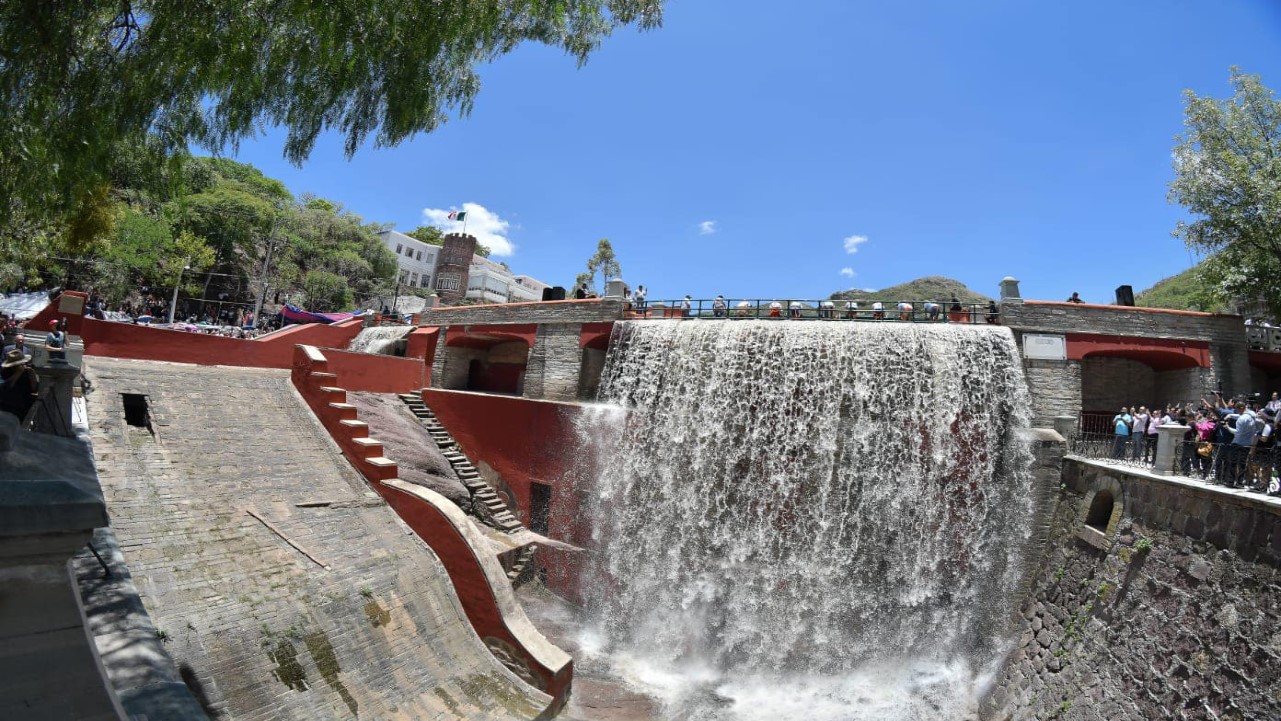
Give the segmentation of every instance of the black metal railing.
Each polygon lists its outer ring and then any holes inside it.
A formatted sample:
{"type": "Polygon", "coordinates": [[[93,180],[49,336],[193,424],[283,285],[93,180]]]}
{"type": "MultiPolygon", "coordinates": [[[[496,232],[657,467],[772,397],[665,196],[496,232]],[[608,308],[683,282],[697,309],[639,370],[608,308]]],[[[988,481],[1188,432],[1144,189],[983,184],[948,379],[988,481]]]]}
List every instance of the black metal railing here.
{"type": "Polygon", "coordinates": [[[783,299],[696,299],[629,300],[626,309],[632,318],[665,319],[771,319],[849,321],[949,322],[958,323],[983,324],[999,322],[999,313],[985,304],[956,304],[934,301],[906,301],[882,302],[878,309],[868,302],[861,302],[854,306],[843,300],[783,299]]]}
{"type": "MultiPolygon", "coordinates": [[[[1242,446],[1229,443],[1215,443],[1181,438],[1166,442],[1175,442],[1173,471],[1176,475],[1234,488],[1242,488],[1265,493],[1277,487],[1272,477],[1281,474],[1281,448],[1274,446],[1242,446]]],[[[1137,468],[1150,468],[1154,463],[1159,442],[1146,433],[1141,438],[1104,433],[1078,433],[1070,440],[1070,452],[1079,456],[1137,468]]]]}

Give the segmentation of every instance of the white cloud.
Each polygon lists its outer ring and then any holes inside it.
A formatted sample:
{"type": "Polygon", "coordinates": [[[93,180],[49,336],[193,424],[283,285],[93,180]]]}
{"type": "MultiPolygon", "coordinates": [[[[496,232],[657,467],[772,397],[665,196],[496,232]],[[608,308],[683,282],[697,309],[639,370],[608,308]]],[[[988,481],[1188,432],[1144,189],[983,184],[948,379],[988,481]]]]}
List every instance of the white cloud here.
{"type": "Polygon", "coordinates": [[[840,269],[839,274],[845,277],[849,278],[853,278],[856,274],[854,270],[850,267],[845,267],[840,269]]]}
{"type": "MultiPolygon", "coordinates": [[[[482,205],[472,202],[464,202],[461,208],[466,214],[465,228],[468,234],[475,236],[480,244],[487,246],[494,256],[510,256],[514,254],[516,246],[506,237],[510,224],[482,205]]],[[[465,223],[448,219],[448,215],[453,209],[424,208],[422,212],[425,222],[441,229],[447,233],[462,232],[465,223]]]]}
{"type": "Polygon", "coordinates": [[[868,241],[868,237],[861,235],[852,235],[844,239],[843,244],[845,250],[847,254],[852,254],[856,253],[860,245],[868,241]]]}
{"type": "Polygon", "coordinates": [[[706,220],[698,223],[699,233],[701,235],[708,235],[715,234],[718,230],[717,226],[717,221],[713,220],[706,220]]]}

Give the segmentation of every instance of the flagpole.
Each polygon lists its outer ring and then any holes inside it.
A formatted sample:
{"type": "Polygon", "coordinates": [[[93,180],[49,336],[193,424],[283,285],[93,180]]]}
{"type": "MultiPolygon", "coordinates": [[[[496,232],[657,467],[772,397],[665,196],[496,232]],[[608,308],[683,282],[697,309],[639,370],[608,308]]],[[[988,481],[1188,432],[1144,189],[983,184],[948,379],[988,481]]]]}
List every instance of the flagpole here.
{"type": "Polygon", "coordinates": [[[462,234],[466,236],[466,230],[467,216],[466,211],[463,211],[463,219],[462,234]]]}

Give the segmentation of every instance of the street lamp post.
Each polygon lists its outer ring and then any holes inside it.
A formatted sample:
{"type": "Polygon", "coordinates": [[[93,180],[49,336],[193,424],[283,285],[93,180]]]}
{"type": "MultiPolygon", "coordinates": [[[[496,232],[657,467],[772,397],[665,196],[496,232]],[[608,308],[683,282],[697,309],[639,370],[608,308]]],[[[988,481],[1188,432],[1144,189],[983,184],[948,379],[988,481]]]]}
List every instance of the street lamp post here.
{"type": "Polygon", "coordinates": [[[182,275],[186,270],[190,270],[190,266],[185,263],[180,273],[179,277],[175,285],[173,296],[170,307],[168,322],[171,326],[174,322],[176,310],[176,305],[179,291],[182,281],[182,275]]]}

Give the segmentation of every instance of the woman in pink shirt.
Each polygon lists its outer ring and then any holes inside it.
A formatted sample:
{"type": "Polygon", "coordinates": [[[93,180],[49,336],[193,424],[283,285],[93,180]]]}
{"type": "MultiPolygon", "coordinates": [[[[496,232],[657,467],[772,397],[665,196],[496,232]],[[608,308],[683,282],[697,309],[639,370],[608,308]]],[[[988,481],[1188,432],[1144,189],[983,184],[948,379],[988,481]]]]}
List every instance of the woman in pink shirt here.
{"type": "MultiPolygon", "coordinates": [[[[1215,427],[1215,421],[1201,412],[1197,412],[1192,427],[1195,431],[1197,444],[1212,442],[1212,438],[1215,427]]],[[[1199,452],[1193,454],[1192,465],[1194,470],[1204,480],[1207,476],[1211,467],[1212,456],[1202,456],[1199,452]]]]}

